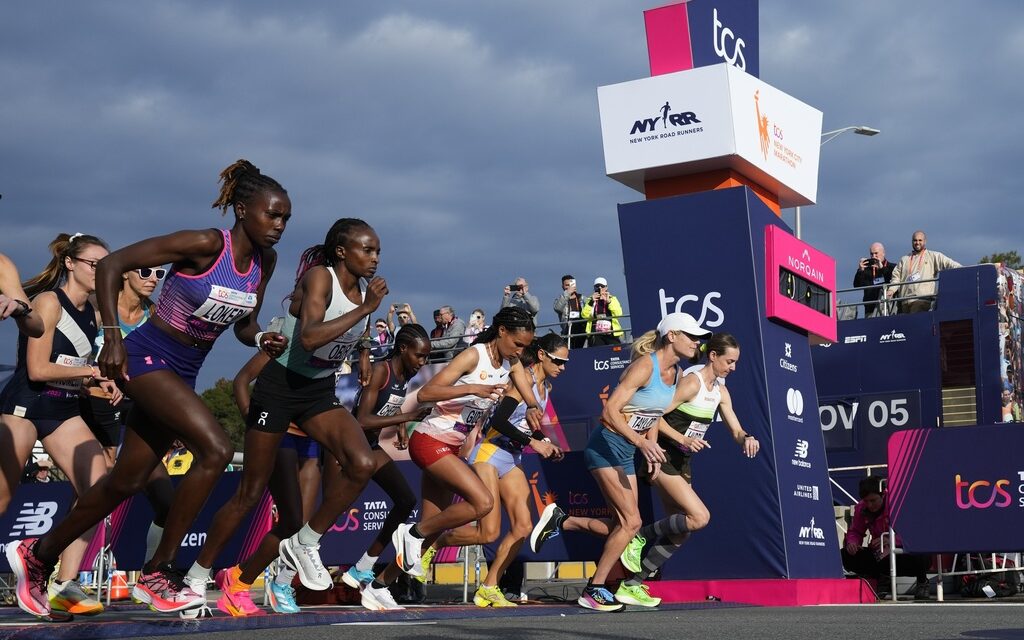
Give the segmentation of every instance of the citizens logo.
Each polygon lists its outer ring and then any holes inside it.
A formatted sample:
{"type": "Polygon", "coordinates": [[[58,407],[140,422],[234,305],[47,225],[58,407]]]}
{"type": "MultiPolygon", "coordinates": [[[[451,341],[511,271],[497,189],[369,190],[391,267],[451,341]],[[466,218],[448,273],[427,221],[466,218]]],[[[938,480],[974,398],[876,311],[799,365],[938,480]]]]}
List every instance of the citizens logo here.
{"type": "Polygon", "coordinates": [[[798,533],[798,544],[801,546],[806,546],[825,547],[825,537],[823,529],[815,525],[815,518],[811,517],[809,526],[801,526],[798,533]]]}
{"type": "Polygon", "coordinates": [[[878,343],[883,344],[903,342],[907,340],[904,333],[898,332],[895,329],[890,332],[879,337],[878,343]]]}
{"type": "Polygon", "coordinates": [[[809,441],[802,439],[797,439],[795,447],[794,456],[791,460],[791,465],[803,468],[811,468],[812,464],[806,460],[809,454],[809,441]]]}
{"type": "Polygon", "coordinates": [[[793,492],[794,497],[809,499],[815,501],[819,501],[820,497],[820,494],[818,485],[806,485],[798,484],[793,492]]]}
{"type": "Polygon", "coordinates": [[[846,336],[844,339],[844,344],[849,344],[866,343],[866,335],[857,335],[855,336],[846,336]]]}
{"type": "Polygon", "coordinates": [[[781,369],[795,373],[798,373],[798,366],[789,360],[787,359],[792,357],[792,347],[791,343],[784,343],[784,356],[779,359],[779,365],[781,369]]]}
{"type": "MultiPolygon", "coordinates": [[[[702,127],[691,127],[702,122],[693,111],[687,111],[672,113],[671,103],[667,101],[659,108],[660,116],[644,118],[635,121],[629,135],[641,133],[655,132],[659,127],[664,132],[657,136],[649,136],[642,139],[648,139],[670,137],[703,131],[702,127]],[[674,128],[669,130],[670,125],[674,128]]],[[[635,142],[642,140],[638,138],[630,141],[635,142]]]]}
{"type": "Polygon", "coordinates": [[[58,503],[50,501],[44,501],[36,503],[28,502],[24,503],[16,518],[8,537],[13,538],[19,538],[37,536],[47,533],[53,527],[53,519],[58,509],[58,503]]]}
{"type": "MultiPolygon", "coordinates": [[[[993,481],[985,480],[968,481],[964,479],[960,474],[956,474],[954,479],[956,504],[959,509],[966,510],[971,509],[1006,508],[1014,505],[1014,501],[1010,487],[1014,484],[1010,479],[1004,478],[993,481]]],[[[1024,471],[1017,471],[1018,481],[1016,488],[1017,498],[1016,506],[1024,508],[1024,471]]]]}
{"type": "Polygon", "coordinates": [[[804,408],[804,402],[802,394],[799,390],[792,388],[788,388],[786,396],[786,402],[788,413],[787,419],[796,422],[803,423],[802,415],[804,408]]]}

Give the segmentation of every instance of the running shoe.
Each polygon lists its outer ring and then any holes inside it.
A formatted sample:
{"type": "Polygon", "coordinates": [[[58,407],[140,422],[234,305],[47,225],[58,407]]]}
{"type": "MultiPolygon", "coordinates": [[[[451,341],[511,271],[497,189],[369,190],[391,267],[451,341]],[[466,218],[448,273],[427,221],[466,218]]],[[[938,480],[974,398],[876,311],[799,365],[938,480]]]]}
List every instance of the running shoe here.
{"type": "Polygon", "coordinates": [[[95,615],[103,612],[104,607],[98,600],[84,591],[80,583],[76,580],[69,580],[60,585],[56,580],[50,583],[48,587],[48,598],[51,610],[64,611],[72,614],[85,615],[95,615]]]}
{"type": "Polygon", "coordinates": [[[354,589],[360,589],[374,580],[375,576],[372,571],[360,571],[353,564],[342,576],[342,580],[345,584],[354,589]]]}
{"type": "Polygon", "coordinates": [[[481,585],[476,592],[473,600],[475,605],[482,608],[491,607],[499,608],[504,607],[515,607],[519,605],[506,599],[499,586],[491,586],[481,585]]]}
{"type": "Polygon", "coordinates": [[[415,577],[418,582],[426,584],[427,580],[427,576],[433,559],[437,551],[437,547],[431,546],[423,552],[421,560],[422,570],[423,568],[423,574],[415,577]]]}
{"type": "Polygon", "coordinates": [[[215,583],[222,595],[217,601],[216,605],[219,610],[234,617],[261,616],[267,613],[253,603],[250,592],[251,585],[243,584],[239,579],[242,570],[237,565],[230,568],[219,571],[216,576],[215,583]]]}
{"type": "Polygon", "coordinates": [[[583,591],[577,602],[582,607],[604,612],[611,612],[620,610],[624,605],[616,601],[615,598],[606,588],[587,585],[583,591]]]}
{"type": "Polygon", "coordinates": [[[206,604],[205,593],[199,594],[186,584],[184,574],[179,570],[167,563],[148,573],[142,572],[132,592],[132,597],[136,602],[149,605],[152,610],[165,613],[172,612],[178,612],[188,609],[192,609],[206,604]]]}
{"type": "Polygon", "coordinates": [[[15,596],[20,608],[31,615],[39,617],[48,617],[51,613],[47,587],[52,567],[45,564],[34,555],[34,548],[37,538],[28,538],[19,542],[13,541],[6,545],[5,552],[8,562],[16,578],[15,596]]]}
{"type": "Polygon", "coordinates": [[[208,605],[204,603],[190,609],[186,609],[179,612],[179,619],[191,620],[214,617],[213,616],[212,612],[208,605]]]}
{"type": "Polygon", "coordinates": [[[372,611],[401,610],[405,609],[395,601],[390,591],[387,587],[375,588],[372,583],[366,585],[361,594],[361,605],[365,608],[372,611]]]}
{"type": "Polygon", "coordinates": [[[423,567],[421,561],[421,546],[424,539],[416,537],[411,534],[412,524],[403,523],[399,525],[392,535],[392,541],[396,554],[396,560],[400,568],[409,575],[415,577],[423,575],[423,567]]]}
{"type": "Polygon", "coordinates": [[[637,534],[629,543],[621,555],[620,559],[624,567],[632,573],[639,573],[641,569],[642,552],[647,540],[642,536],[637,534]]]}
{"type": "Polygon", "coordinates": [[[535,553],[539,552],[546,541],[553,537],[557,537],[560,533],[562,525],[567,517],[565,513],[554,503],[550,503],[543,511],[537,523],[531,532],[530,541],[531,550],[535,553]]]}
{"type": "Polygon", "coordinates": [[[297,572],[303,585],[312,590],[321,591],[330,590],[333,586],[333,581],[329,572],[322,562],[318,551],[320,544],[304,545],[298,542],[298,533],[291,537],[281,541],[279,549],[280,556],[287,565],[297,572]]]}
{"type": "Polygon", "coordinates": [[[650,596],[648,585],[642,583],[637,585],[627,585],[624,581],[620,585],[614,596],[617,601],[624,604],[641,606],[646,607],[657,607],[662,602],[661,598],[650,596]]]}
{"type": "Polygon", "coordinates": [[[930,589],[930,585],[927,581],[922,583],[917,583],[914,588],[914,600],[931,600],[930,589]]]}
{"type": "Polygon", "coordinates": [[[283,584],[276,581],[276,579],[265,580],[265,588],[266,600],[274,611],[278,613],[291,614],[299,613],[301,610],[295,600],[295,590],[291,584],[283,584]]]}

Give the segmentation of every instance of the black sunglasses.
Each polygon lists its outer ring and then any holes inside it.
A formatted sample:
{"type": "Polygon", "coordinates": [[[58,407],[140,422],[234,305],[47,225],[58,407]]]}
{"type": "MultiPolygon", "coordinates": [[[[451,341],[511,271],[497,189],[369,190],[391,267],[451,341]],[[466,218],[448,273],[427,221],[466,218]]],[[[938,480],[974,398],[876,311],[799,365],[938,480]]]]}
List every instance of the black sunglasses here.
{"type": "Polygon", "coordinates": [[[142,279],[147,279],[155,275],[156,280],[162,280],[166,276],[167,270],[164,268],[140,268],[135,270],[142,279]]]}

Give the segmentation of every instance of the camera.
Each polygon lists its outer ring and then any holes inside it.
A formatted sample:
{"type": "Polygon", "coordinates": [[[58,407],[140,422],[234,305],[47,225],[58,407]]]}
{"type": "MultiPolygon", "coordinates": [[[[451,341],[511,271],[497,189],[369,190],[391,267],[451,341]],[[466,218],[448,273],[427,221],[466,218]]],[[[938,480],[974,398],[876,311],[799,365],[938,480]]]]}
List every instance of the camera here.
{"type": "Polygon", "coordinates": [[[514,284],[510,284],[509,287],[510,292],[515,292],[522,291],[523,288],[522,285],[514,284]]]}
{"type": "Polygon", "coordinates": [[[594,285],[594,292],[596,293],[600,293],[602,289],[602,285],[594,285]]]}
{"type": "Polygon", "coordinates": [[[879,266],[879,262],[876,258],[870,257],[866,257],[862,259],[865,263],[866,261],[866,266],[879,266]]]}

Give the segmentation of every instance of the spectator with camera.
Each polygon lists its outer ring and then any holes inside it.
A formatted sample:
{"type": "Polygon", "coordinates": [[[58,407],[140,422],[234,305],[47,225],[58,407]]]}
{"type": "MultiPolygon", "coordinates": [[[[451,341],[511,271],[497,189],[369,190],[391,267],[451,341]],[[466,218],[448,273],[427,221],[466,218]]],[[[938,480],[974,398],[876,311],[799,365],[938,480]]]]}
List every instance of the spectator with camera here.
{"type": "MultiPolygon", "coordinates": [[[[860,500],[854,507],[853,516],[844,540],[842,559],[844,568],[860,577],[877,581],[877,593],[881,599],[889,590],[889,557],[892,545],[888,540],[883,547],[882,535],[889,531],[889,519],[886,507],[886,493],[882,477],[868,476],[861,480],[858,487],[860,500]],[[862,546],[869,533],[871,538],[867,546],[862,546]]],[[[915,599],[926,600],[930,598],[930,589],[927,577],[930,560],[930,556],[901,553],[896,556],[897,575],[914,576],[917,580],[914,590],[915,599]]],[[[901,545],[897,535],[896,546],[901,545]]]]}
{"type": "Polygon", "coordinates": [[[466,323],[455,315],[454,309],[450,306],[443,306],[436,312],[435,321],[438,325],[435,330],[440,329],[439,337],[435,338],[431,333],[432,341],[431,362],[446,362],[450,360],[467,346],[462,340],[466,332],[466,323]]]}
{"type": "Polygon", "coordinates": [[[581,317],[587,321],[585,329],[588,339],[589,346],[596,346],[620,344],[623,332],[618,318],[622,316],[622,306],[616,297],[609,292],[607,281],[604,277],[597,277],[594,282],[594,293],[586,299],[581,312],[581,317]]]}
{"type": "Polygon", "coordinates": [[[535,319],[540,310],[540,305],[539,300],[535,295],[528,293],[529,287],[527,281],[521,276],[515,279],[514,284],[509,285],[504,288],[504,294],[502,299],[501,308],[510,306],[520,308],[528,312],[535,319]]]}
{"type": "Polygon", "coordinates": [[[941,271],[961,267],[962,265],[939,252],[926,250],[927,235],[919,229],[912,234],[912,251],[901,258],[892,273],[891,285],[899,284],[899,287],[890,287],[887,291],[887,296],[892,297],[898,292],[898,298],[912,298],[899,301],[899,313],[916,313],[930,310],[937,290],[937,283],[933,281],[941,271]]]}
{"type": "Polygon", "coordinates": [[[391,351],[394,340],[394,334],[389,330],[389,326],[384,318],[377,318],[374,323],[374,328],[371,332],[370,336],[374,344],[371,350],[371,355],[375,358],[385,358],[391,351]]]}
{"type": "Polygon", "coordinates": [[[853,287],[863,287],[874,286],[874,288],[863,290],[864,312],[865,317],[871,317],[880,312],[880,305],[876,302],[882,295],[884,287],[880,286],[890,282],[895,265],[886,259],[884,246],[878,241],[869,246],[869,257],[861,258],[858,263],[858,269],[854,276],[853,287]]]}
{"type": "Polygon", "coordinates": [[[487,328],[485,314],[482,309],[478,308],[473,310],[466,328],[464,337],[461,339],[467,346],[472,345],[478,334],[487,328]]]}
{"type": "Polygon", "coordinates": [[[561,336],[566,337],[570,349],[582,348],[586,342],[586,322],[581,319],[582,309],[586,299],[578,293],[576,280],[570,273],[562,277],[562,294],[554,300],[553,309],[558,316],[561,324],[561,336]]]}
{"type": "Polygon", "coordinates": [[[398,329],[407,324],[417,324],[417,319],[411,307],[408,303],[398,303],[390,305],[386,321],[388,331],[393,335],[396,334],[398,329]],[[395,321],[396,314],[397,316],[397,328],[395,321]]]}

